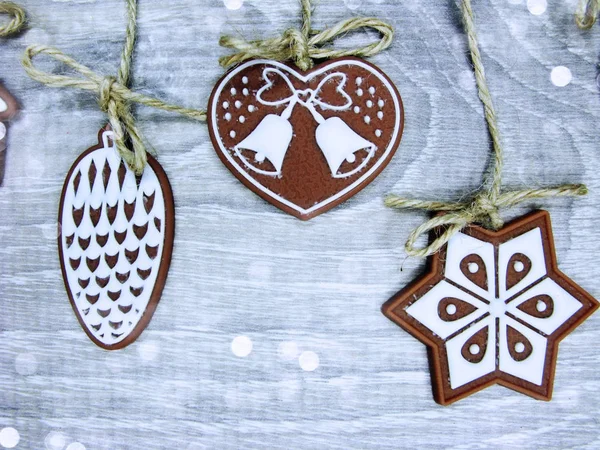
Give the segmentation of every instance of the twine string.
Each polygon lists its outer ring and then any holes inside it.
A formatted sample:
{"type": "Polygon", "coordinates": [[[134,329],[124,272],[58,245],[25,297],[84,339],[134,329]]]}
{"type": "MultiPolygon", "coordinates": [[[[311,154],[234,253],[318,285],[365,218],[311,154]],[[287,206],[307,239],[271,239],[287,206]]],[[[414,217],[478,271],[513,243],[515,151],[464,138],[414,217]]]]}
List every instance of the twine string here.
{"type": "Polygon", "coordinates": [[[575,19],[578,27],[585,30],[590,29],[596,22],[598,15],[600,11],[600,0],[580,0],[579,7],[575,19]]]}
{"type": "Polygon", "coordinates": [[[48,86],[60,88],[74,88],[96,92],[99,98],[98,103],[102,111],[106,112],[115,136],[115,144],[120,155],[137,175],[141,175],[147,162],[147,152],[143,137],[138,128],[131,110],[131,104],[136,103],[163,110],[177,113],[198,121],[206,121],[206,111],[187,108],[167,103],[152,97],[133,91],[128,87],[131,74],[131,66],[136,34],[137,18],[137,0],[127,0],[128,21],[124,48],[121,55],[120,66],[116,77],[100,75],[55,48],[43,45],[32,45],[27,47],[22,58],[22,64],[26,72],[31,78],[48,86]],[[64,64],[84,78],[49,73],[36,68],[33,63],[33,57],[44,54],[64,64]]]}
{"type": "Polygon", "coordinates": [[[12,17],[8,23],[0,27],[0,37],[6,37],[18,33],[24,28],[26,21],[26,14],[23,8],[12,2],[0,2],[0,14],[8,15],[12,17]]]}
{"type": "Polygon", "coordinates": [[[220,45],[237,51],[237,53],[221,57],[219,61],[222,67],[228,67],[252,58],[261,58],[282,61],[292,60],[301,70],[308,70],[314,66],[313,60],[337,58],[347,56],[369,57],[377,54],[389,47],[392,43],[394,32],[392,27],[387,23],[376,18],[370,17],[348,19],[338,23],[332,27],[319,32],[313,31],[311,27],[312,9],[312,0],[300,0],[302,15],[302,29],[291,28],[283,32],[281,36],[269,39],[248,41],[244,39],[231,36],[222,36],[219,41],[220,45]],[[321,47],[340,36],[364,28],[375,29],[382,37],[377,41],[359,48],[343,49],[337,50],[330,47],[321,47]]]}
{"type": "Polygon", "coordinates": [[[503,192],[502,187],[503,149],[494,106],[487,84],[476,33],[473,13],[470,0],[462,0],[461,9],[463,22],[467,36],[479,97],[483,105],[486,120],[492,144],[493,155],[490,161],[490,170],[482,190],[469,200],[464,202],[423,201],[401,197],[396,195],[389,195],[385,201],[386,206],[399,209],[417,209],[432,212],[442,212],[446,214],[434,216],[412,231],[405,245],[407,254],[411,256],[426,257],[438,252],[453,236],[468,225],[476,223],[493,230],[499,230],[504,224],[499,212],[500,209],[515,206],[522,202],[553,197],[579,196],[587,194],[587,187],[581,184],[568,184],[556,187],[533,189],[525,189],[503,192]],[[421,237],[435,230],[441,230],[440,234],[426,247],[415,246],[421,237]]]}

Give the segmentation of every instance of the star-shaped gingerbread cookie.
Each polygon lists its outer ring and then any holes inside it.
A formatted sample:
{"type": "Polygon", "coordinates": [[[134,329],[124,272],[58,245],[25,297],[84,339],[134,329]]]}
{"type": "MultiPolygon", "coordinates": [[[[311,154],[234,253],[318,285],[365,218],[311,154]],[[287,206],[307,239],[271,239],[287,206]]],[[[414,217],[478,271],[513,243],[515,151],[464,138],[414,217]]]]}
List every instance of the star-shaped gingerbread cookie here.
{"type": "Polygon", "coordinates": [[[495,232],[472,225],[456,235],[431,259],[429,273],[394,296],[381,308],[386,316],[428,346],[435,400],[440,404],[447,405],[493,384],[500,384],[541,400],[551,400],[554,375],[559,342],[597,309],[599,303],[558,269],[553,241],[550,217],[546,211],[539,211],[523,217],[495,232]]]}

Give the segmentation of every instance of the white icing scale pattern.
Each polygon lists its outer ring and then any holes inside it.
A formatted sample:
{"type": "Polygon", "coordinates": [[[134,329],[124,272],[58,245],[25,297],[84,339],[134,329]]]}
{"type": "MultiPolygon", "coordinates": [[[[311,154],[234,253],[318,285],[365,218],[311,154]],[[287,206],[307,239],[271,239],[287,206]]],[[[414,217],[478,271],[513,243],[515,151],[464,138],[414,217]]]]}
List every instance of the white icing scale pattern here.
{"type": "Polygon", "coordinates": [[[80,160],[66,181],[62,211],[60,243],[68,287],[78,313],[88,331],[100,342],[107,346],[115,345],[125,339],[134,329],[144,314],[154,288],[162,256],[165,237],[165,201],[159,180],[153,169],[148,164],[139,180],[124,163],[110,140],[113,132],[107,131],[103,135],[103,147],[90,152],[80,160]]]}
{"type": "Polygon", "coordinates": [[[448,242],[444,279],[406,309],[407,313],[444,341],[448,359],[450,388],[456,389],[497,370],[539,386],[543,384],[546,362],[547,338],[572,317],[583,305],[547,275],[542,235],[539,226],[498,246],[497,255],[493,245],[462,233],[456,235],[448,242]]]}

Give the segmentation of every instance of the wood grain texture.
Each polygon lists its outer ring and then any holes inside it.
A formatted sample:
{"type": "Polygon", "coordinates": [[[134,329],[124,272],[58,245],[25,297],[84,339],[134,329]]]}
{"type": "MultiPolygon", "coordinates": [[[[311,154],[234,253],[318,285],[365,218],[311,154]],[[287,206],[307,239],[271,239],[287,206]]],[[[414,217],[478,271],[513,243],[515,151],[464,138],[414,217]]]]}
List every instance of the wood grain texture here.
{"type": "MultiPolygon", "coordinates": [[[[22,104],[22,114],[11,123],[4,183],[0,190],[0,427],[14,426],[22,437],[17,449],[51,449],[52,433],[63,433],[65,445],[78,440],[89,450],[285,448],[305,449],[454,448],[598,448],[600,407],[600,315],[593,316],[561,343],[552,403],[542,403],[500,387],[493,387],[444,409],[432,399],[425,347],[381,315],[380,306],[394,293],[424,271],[424,261],[404,258],[403,244],[411,229],[426,217],[421,213],[392,211],[383,207],[382,196],[389,191],[429,199],[454,199],[477,189],[490,151],[484,121],[467,56],[467,49],[455,1],[321,0],[314,19],[317,30],[355,14],[387,18],[397,30],[394,46],[372,60],[396,82],[406,106],[406,126],[399,152],[378,179],[356,197],[332,211],[305,224],[275,209],[244,188],[222,165],[212,149],[206,125],[145,108],[137,108],[140,125],[171,180],[176,202],[177,225],[173,261],[162,300],[150,325],[137,342],[125,350],[109,353],[94,346],[80,329],[62,285],[55,238],[59,195],[66,172],[78,155],[95,142],[97,131],[106,122],[90,93],[46,88],[27,78],[17,61],[28,43],[53,44],[100,73],[115,74],[124,32],[124,5],[118,0],[63,1],[21,0],[31,16],[30,30],[15,39],[1,40],[0,78],[22,104]],[[277,351],[282,342],[294,342],[300,351],[315,351],[321,363],[313,373],[301,370],[297,357],[287,360],[277,351]],[[240,334],[251,338],[254,350],[245,358],[236,357],[229,346],[240,334]]],[[[504,213],[507,220],[540,205],[551,211],[560,269],[593,295],[600,296],[598,219],[600,182],[600,99],[596,82],[600,29],[581,33],[573,22],[574,1],[553,1],[541,17],[528,13],[525,1],[483,0],[475,3],[484,61],[499,115],[506,151],[506,185],[513,187],[585,181],[592,193],[584,199],[539,202],[504,213]],[[559,65],[570,67],[574,81],[562,89],[550,83],[550,69],[559,65]]],[[[168,2],[141,1],[134,76],[135,89],[191,107],[204,107],[212,88],[223,72],[216,59],[226,51],[216,45],[222,31],[256,39],[296,25],[296,0],[247,0],[239,11],[226,11],[221,0],[172,0],[168,2]]],[[[363,44],[374,35],[360,31],[342,40],[339,45],[363,44]]],[[[53,71],[63,70],[48,60],[38,64],[53,71]]]]}

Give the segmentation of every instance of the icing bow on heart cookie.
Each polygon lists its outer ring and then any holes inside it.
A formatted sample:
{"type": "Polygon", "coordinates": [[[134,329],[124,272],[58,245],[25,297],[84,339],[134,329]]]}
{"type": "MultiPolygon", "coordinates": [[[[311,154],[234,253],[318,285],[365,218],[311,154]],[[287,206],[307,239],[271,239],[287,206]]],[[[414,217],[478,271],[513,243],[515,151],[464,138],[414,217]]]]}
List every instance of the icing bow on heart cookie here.
{"type": "Polygon", "coordinates": [[[288,76],[278,68],[264,68],[263,77],[266,83],[256,94],[257,103],[272,107],[287,105],[282,114],[268,114],[250,134],[234,147],[237,156],[251,169],[261,174],[275,176],[280,176],[283,162],[293,136],[293,127],[289,120],[295,107],[299,104],[309,111],[318,124],[315,134],[317,143],[327,162],[333,178],[346,178],[362,170],[367,164],[377,148],[376,145],[359,135],[339,117],[324,118],[322,114],[317,111],[316,106],[325,110],[338,111],[348,110],[353,104],[352,99],[344,89],[348,76],[341,72],[333,72],[324,77],[315,89],[308,88],[302,90],[295,88],[288,76]],[[270,78],[271,74],[279,76],[292,93],[288,97],[271,101],[263,98],[264,93],[274,87],[274,81],[270,78]],[[323,100],[320,96],[325,85],[330,83],[335,83],[335,91],[343,97],[344,103],[339,106],[323,100]],[[352,163],[356,160],[355,152],[365,149],[369,154],[357,168],[345,173],[337,173],[344,160],[352,163]],[[241,149],[255,151],[255,161],[263,162],[266,157],[274,167],[275,171],[264,170],[254,165],[243,156],[241,149]]]}

